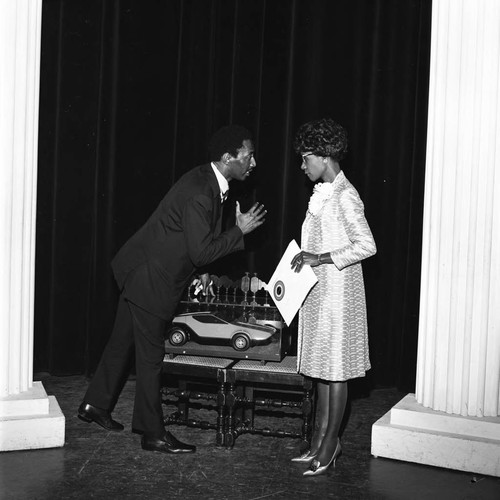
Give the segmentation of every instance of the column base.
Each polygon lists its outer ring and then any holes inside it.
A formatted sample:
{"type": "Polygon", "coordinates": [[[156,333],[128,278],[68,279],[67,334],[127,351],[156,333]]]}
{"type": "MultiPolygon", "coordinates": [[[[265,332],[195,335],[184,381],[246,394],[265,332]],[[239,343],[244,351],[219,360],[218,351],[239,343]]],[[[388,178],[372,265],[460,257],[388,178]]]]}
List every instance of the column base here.
{"type": "Polygon", "coordinates": [[[65,432],[65,418],[54,396],[47,396],[41,382],[33,382],[33,387],[29,390],[20,394],[9,396],[0,400],[0,451],[9,451],[60,447],[64,446],[65,432]]]}
{"type": "Polygon", "coordinates": [[[408,394],[372,426],[372,456],[382,457],[464,471],[500,477],[500,417],[468,417],[440,412],[424,407],[416,401],[414,394],[408,394]]]}

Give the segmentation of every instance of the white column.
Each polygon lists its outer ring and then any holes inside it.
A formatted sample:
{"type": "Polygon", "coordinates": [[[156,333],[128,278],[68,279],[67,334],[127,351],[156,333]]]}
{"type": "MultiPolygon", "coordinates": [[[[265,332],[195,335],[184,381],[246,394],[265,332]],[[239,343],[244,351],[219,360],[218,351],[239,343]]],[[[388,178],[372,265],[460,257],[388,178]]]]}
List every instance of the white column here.
{"type": "Polygon", "coordinates": [[[433,0],[430,82],[422,263],[416,395],[409,394],[372,427],[372,455],[500,476],[500,0],[433,0]]]}
{"type": "Polygon", "coordinates": [[[63,446],[65,419],[54,397],[48,397],[41,383],[33,381],[33,333],[36,194],[40,57],[42,0],[0,0],[0,234],[0,451],[63,446]]]}

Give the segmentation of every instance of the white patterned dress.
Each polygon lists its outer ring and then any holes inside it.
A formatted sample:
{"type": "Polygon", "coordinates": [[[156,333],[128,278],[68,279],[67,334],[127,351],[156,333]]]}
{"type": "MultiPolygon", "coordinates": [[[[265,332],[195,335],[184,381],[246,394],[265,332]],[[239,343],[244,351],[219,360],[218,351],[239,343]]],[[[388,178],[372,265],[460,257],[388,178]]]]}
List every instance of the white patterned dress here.
{"type": "Polygon", "coordinates": [[[304,302],[299,314],[297,366],[298,372],[310,377],[331,381],[343,381],[363,376],[370,367],[367,328],[366,303],[362,269],[360,261],[376,253],[376,246],[370,229],[364,215],[364,206],[356,190],[341,171],[332,183],[327,182],[316,184],[302,228],[302,250],[316,254],[330,253],[334,264],[324,264],[313,268],[318,280],[304,302]]]}

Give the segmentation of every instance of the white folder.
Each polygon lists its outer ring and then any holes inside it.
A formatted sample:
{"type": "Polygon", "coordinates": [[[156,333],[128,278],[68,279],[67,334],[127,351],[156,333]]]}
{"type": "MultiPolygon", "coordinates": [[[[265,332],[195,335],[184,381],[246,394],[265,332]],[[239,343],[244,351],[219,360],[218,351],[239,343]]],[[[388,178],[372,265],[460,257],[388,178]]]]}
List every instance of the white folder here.
{"type": "Polygon", "coordinates": [[[291,267],[291,262],[294,256],[298,254],[301,250],[294,239],[289,244],[266,288],[287,325],[289,326],[310,290],[318,281],[313,269],[308,265],[304,265],[299,273],[295,272],[291,267]]]}

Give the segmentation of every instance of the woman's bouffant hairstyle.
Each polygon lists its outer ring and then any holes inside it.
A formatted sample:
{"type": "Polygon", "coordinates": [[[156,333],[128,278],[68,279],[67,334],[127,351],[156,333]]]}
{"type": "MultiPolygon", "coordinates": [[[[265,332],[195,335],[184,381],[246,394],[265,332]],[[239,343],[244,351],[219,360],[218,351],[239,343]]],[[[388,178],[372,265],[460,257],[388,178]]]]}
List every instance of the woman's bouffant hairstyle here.
{"type": "Polygon", "coordinates": [[[330,157],[336,161],[342,160],[346,155],[348,148],[348,140],[346,130],[339,124],[330,118],[323,118],[323,119],[311,121],[304,124],[297,131],[294,142],[294,149],[297,154],[304,152],[310,152],[319,156],[330,157]]]}
{"type": "Polygon", "coordinates": [[[237,125],[230,125],[222,127],[212,137],[209,144],[210,161],[218,161],[226,153],[227,153],[236,158],[238,155],[238,150],[242,148],[243,142],[245,140],[252,140],[252,133],[244,127],[237,125]]]}

